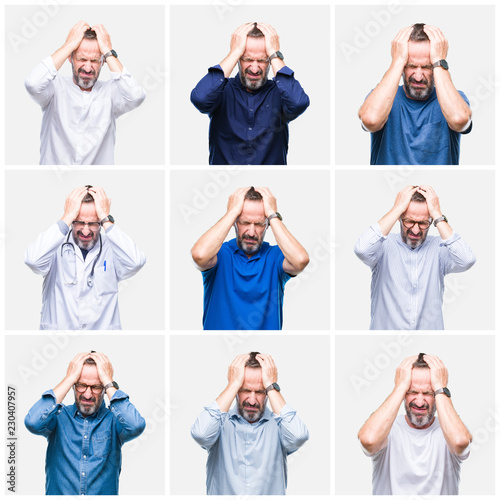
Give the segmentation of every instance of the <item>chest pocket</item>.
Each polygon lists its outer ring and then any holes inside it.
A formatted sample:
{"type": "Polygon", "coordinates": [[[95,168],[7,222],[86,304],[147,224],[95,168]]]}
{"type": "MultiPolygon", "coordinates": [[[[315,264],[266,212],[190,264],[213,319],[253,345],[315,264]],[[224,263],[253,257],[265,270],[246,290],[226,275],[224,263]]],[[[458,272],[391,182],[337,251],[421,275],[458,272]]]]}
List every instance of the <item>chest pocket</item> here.
{"type": "Polygon", "coordinates": [[[103,263],[96,267],[94,271],[94,285],[99,296],[104,295],[116,293],[118,292],[118,284],[117,280],[114,266],[108,262],[106,262],[106,269],[105,271],[103,263]]]}
{"type": "Polygon", "coordinates": [[[103,458],[108,456],[111,450],[111,434],[108,432],[104,432],[100,433],[96,433],[92,438],[93,455],[97,457],[103,458]]]}
{"type": "Polygon", "coordinates": [[[410,143],[412,148],[420,151],[423,155],[428,154],[436,154],[449,146],[449,130],[445,121],[440,120],[438,121],[428,123],[422,126],[419,130],[412,133],[410,143]]]}

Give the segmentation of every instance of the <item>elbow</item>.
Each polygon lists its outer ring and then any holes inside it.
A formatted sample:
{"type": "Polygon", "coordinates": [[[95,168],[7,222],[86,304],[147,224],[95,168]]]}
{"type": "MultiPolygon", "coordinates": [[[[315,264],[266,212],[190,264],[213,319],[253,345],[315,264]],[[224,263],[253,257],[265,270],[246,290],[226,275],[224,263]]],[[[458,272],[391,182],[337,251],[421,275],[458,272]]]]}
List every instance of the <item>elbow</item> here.
{"type": "Polygon", "coordinates": [[[25,78],[24,84],[27,91],[30,95],[34,95],[36,92],[35,86],[33,81],[31,80],[29,75],[25,78]]]}
{"type": "Polygon", "coordinates": [[[364,449],[371,454],[375,452],[376,450],[377,443],[375,439],[375,436],[372,435],[362,428],[358,433],[358,439],[364,449]]]}
{"type": "Polygon", "coordinates": [[[146,93],[142,86],[138,86],[137,90],[136,91],[133,96],[134,101],[136,102],[137,106],[141,105],[144,101],[146,97],[146,93]]]}
{"type": "Polygon", "coordinates": [[[38,433],[38,428],[37,423],[40,419],[36,419],[30,414],[32,413],[28,413],[25,418],[24,421],[25,426],[28,430],[30,432],[34,434],[38,433]]]}
{"type": "Polygon", "coordinates": [[[135,437],[137,437],[141,435],[144,431],[146,427],[146,422],[145,420],[141,415],[140,418],[136,426],[135,435],[135,437]]]}
{"type": "Polygon", "coordinates": [[[453,130],[457,132],[463,132],[467,126],[471,117],[470,109],[468,112],[458,112],[453,116],[451,118],[449,122],[449,127],[453,130]]]}
{"type": "Polygon", "coordinates": [[[206,99],[203,98],[198,92],[196,88],[192,90],[191,94],[190,99],[193,105],[202,113],[206,113],[208,112],[210,108],[207,104],[206,99]]]}
{"type": "Polygon", "coordinates": [[[304,251],[298,258],[297,267],[298,272],[302,272],[307,266],[309,264],[310,260],[308,253],[304,251]]]}
{"type": "Polygon", "coordinates": [[[372,113],[367,110],[360,109],[358,116],[364,128],[368,131],[372,133],[379,131],[383,126],[385,122],[381,122],[379,118],[372,113]]]}
{"type": "Polygon", "coordinates": [[[194,262],[199,269],[204,268],[207,264],[210,259],[209,258],[204,251],[195,245],[191,250],[191,255],[194,262]]]}
{"type": "Polygon", "coordinates": [[[467,433],[456,437],[452,447],[454,454],[458,455],[459,456],[463,454],[466,450],[472,441],[472,436],[471,434],[467,432],[467,433]]]}

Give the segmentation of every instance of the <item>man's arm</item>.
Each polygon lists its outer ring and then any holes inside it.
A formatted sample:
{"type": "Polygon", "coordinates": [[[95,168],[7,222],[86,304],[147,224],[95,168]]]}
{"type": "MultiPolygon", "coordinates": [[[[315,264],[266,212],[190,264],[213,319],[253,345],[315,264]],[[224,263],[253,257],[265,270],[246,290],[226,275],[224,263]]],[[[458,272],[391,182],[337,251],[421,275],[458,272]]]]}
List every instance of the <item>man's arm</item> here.
{"type": "Polygon", "coordinates": [[[402,74],[408,60],[408,42],[413,26],[409,26],[399,31],[391,44],[391,51],[392,61],[389,68],[378,85],[368,96],[359,110],[358,115],[365,129],[373,133],[381,129],[386,123],[392,107],[399,85],[402,74]]]}
{"type": "MultiPolygon", "coordinates": [[[[439,65],[433,71],[435,85],[437,97],[441,110],[450,128],[456,132],[464,132],[469,126],[472,115],[472,111],[453,84],[449,70],[446,70],[439,65]]],[[[425,25],[423,29],[429,38],[430,42],[430,53],[431,63],[433,64],[447,57],[448,47],[448,42],[441,31],[436,27],[425,25]]]]}
{"type": "Polygon", "coordinates": [[[237,355],[228,368],[228,383],[226,387],[213,404],[207,406],[204,410],[198,417],[191,429],[191,434],[193,438],[199,445],[208,450],[216,443],[219,438],[221,426],[236,396],[244,381],[245,363],[249,358],[249,354],[237,355]]]}
{"type": "Polygon", "coordinates": [[[371,455],[375,454],[387,445],[387,439],[402,402],[411,384],[411,372],[413,363],[417,360],[418,356],[412,356],[405,359],[399,366],[396,371],[395,380],[395,387],[389,396],[384,402],[367,420],[358,433],[358,439],[365,450],[371,455]]]}
{"type": "MultiPolygon", "coordinates": [[[[270,225],[276,240],[276,242],[283,253],[285,258],[283,262],[283,270],[287,273],[294,276],[300,274],[309,263],[309,258],[308,254],[301,244],[297,241],[279,218],[275,217],[270,221],[270,225]]],[[[254,189],[262,195],[263,199],[265,214],[268,217],[277,211],[277,204],[276,199],[268,188],[262,187],[254,189]]]]}
{"type": "MultiPolygon", "coordinates": [[[[443,393],[435,396],[436,407],[439,418],[439,423],[448,446],[449,450],[456,455],[461,456],[472,441],[472,436],[464,425],[453,406],[451,399],[443,393]]],[[[448,383],[448,372],[444,364],[438,357],[430,355],[424,355],[424,359],[430,367],[431,375],[431,383],[433,391],[446,387],[448,383]]]]}
{"type": "Polygon", "coordinates": [[[250,188],[246,187],[237,189],[228,199],[227,212],[216,224],[200,237],[191,250],[191,254],[196,266],[201,272],[212,268],[217,264],[217,255],[225,239],[231,228],[242,211],[244,202],[245,195],[250,188]]]}
{"type": "Polygon", "coordinates": [[[25,253],[25,263],[34,273],[46,276],[50,270],[54,257],[55,252],[57,252],[63,242],[73,221],[77,218],[81,206],[81,202],[87,191],[87,187],[80,187],[73,190],[66,199],[63,215],[56,225],[51,226],[48,230],[39,235],[35,242],[29,245],[25,253]]]}

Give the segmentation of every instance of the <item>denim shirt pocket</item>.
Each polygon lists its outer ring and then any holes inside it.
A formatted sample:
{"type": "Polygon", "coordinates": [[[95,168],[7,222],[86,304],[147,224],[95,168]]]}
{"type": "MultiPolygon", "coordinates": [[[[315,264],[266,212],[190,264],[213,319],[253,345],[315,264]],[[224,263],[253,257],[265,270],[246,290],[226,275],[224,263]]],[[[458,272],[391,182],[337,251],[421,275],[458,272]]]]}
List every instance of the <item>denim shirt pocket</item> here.
{"type": "Polygon", "coordinates": [[[94,456],[103,458],[108,456],[111,450],[111,432],[102,432],[100,433],[96,433],[92,438],[93,454],[94,456]]]}

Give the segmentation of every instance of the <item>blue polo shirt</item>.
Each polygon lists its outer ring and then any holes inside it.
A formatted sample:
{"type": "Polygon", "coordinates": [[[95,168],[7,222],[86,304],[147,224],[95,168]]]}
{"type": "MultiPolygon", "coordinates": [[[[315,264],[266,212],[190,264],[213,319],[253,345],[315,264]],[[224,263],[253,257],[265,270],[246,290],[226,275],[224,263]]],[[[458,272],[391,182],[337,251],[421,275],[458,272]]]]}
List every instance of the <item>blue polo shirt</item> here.
{"type": "Polygon", "coordinates": [[[272,246],[264,242],[259,251],[250,258],[237,245],[235,238],[223,244],[217,255],[217,264],[211,269],[202,272],[204,287],[204,303],[203,326],[204,330],[281,330],[283,321],[283,308],[284,286],[291,276],[283,270],[284,256],[278,245],[272,246]]]}

